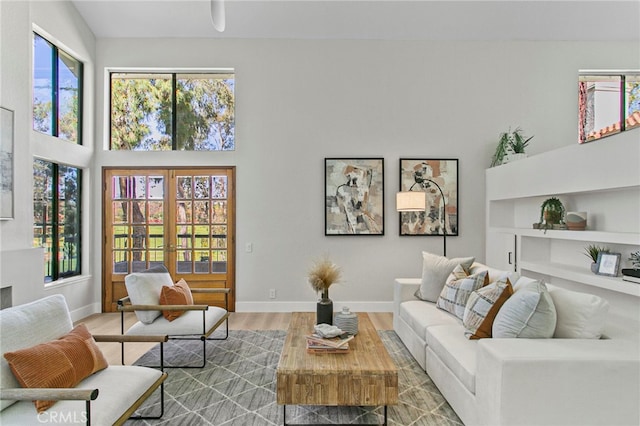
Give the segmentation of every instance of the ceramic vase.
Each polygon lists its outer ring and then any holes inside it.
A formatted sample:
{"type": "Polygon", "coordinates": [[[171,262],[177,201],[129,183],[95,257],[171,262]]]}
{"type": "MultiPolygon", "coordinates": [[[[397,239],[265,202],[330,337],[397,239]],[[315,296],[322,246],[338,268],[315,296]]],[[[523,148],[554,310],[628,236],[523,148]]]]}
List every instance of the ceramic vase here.
{"type": "Polygon", "coordinates": [[[316,320],[316,324],[326,324],[333,325],[333,301],[329,298],[328,289],[322,291],[321,299],[317,301],[316,320]]]}
{"type": "Polygon", "coordinates": [[[587,223],[587,212],[567,212],[565,216],[565,222],[569,230],[585,230],[587,223]]]}

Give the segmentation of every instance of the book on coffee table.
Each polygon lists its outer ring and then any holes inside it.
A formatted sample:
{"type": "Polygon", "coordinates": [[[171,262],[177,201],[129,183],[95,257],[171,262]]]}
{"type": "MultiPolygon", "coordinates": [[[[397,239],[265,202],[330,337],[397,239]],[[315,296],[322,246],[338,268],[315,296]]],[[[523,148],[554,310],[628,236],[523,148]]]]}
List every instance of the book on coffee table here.
{"type": "Polygon", "coordinates": [[[311,341],[317,344],[322,345],[333,348],[340,348],[348,344],[348,342],[355,337],[351,335],[345,338],[335,338],[329,339],[318,336],[313,334],[305,336],[308,342],[311,341]]]}

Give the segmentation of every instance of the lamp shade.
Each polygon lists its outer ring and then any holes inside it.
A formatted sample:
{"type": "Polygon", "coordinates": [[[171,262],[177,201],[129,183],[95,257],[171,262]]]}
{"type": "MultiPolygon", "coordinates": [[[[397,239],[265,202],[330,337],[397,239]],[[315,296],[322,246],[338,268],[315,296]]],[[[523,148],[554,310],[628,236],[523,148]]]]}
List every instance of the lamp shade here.
{"type": "Polygon", "coordinates": [[[398,212],[425,211],[426,207],[426,193],[421,191],[403,191],[396,194],[396,208],[398,212]]]}

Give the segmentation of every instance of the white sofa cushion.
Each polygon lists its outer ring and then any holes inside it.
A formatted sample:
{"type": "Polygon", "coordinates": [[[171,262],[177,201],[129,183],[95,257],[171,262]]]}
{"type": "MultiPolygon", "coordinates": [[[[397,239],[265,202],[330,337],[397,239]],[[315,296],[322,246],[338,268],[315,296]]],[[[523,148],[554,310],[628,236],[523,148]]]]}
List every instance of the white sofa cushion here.
{"type": "Polygon", "coordinates": [[[413,300],[401,303],[400,308],[399,315],[415,332],[420,338],[425,339],[427,328],[434,325],[453,324],[460,324],[460,320],[453,315],[437,308],[434,304],[419,300],[413,300]]]}
{"type": "Polygon", "coordinates": [[[420,299],[432,302],[436,302],[445,284],[447,278],[457,265],[461,265],[467,271],[474,261],[474,257],[448,259],[448,258],[423,251],[423,268],[421,284],[415,295],[420,299]]]}
{"type": "Polygon", "coordinates": [[[509,271],[493,268],[478,262],[474,262],[469,270],[469,274],[472,275],[485,270],[488,272],[489,282],[490,283],[503,279],[508,278],[512,284],[517,282],[521,277],[520,273],[513,271],[509,271]]]}
{"type": "Polygon", "coordinates": [[[555,330],[554,337],[563,338],[599,339],[602,335],[604,329],[606,317],[609,309],[609,304],[607,300],[595,295],[567,290],[555,286],[549,285],[549,292],[556,308],[557,316],[557,322],[555,330]]]}
{"type": "Polygon", "coordinates": [[[475,393],[476,358],[477,340],[470,340],[464,337],[464,328],[459,324],[453,325],[441,325],[429,327],[427,330],[426,339],[427,345],[471,393],[475,393]]]}
{"type": "Polygon", "coordinates": [[[550,295],[544,283],[537,281],[525,285],[517,291],[502,305],[495,318],[492,330],[492,337],[497,338],[549,338],[553,336],[556,325],[556,310],[550,295]]]}

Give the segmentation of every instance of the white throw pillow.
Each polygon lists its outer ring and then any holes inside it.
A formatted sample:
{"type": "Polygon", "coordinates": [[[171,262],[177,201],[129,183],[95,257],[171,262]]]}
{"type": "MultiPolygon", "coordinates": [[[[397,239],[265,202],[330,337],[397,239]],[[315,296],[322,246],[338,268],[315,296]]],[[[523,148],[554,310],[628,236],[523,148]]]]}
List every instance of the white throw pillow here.
{"type": "MultiPolygon", "coordinates": [[[[155,305],[159,304],[160,297],[162,286],[174,286],[172,279],[168,272],[139,272],[130,274],[125,277],[125,285],[132,304],[137,305],[155,305]]],[[[135,311],[138,320],[146,324],[150,324],[163,312],[159,311],[135,311]]]]}
{"type": "Polygon", "coordinates": [[[539,281],[535,281],[527,284],[519,289],[502,305],[495,318],[492,329],[492,337],[497,338],[551,338],[555,332],[557,318],[555,306],[545,284],[539,281]]]}
{"type": "Polygon", "coordinates": [[[549,292],[556,307],[557,315],[557,322],[554,337],[563,338],[599,339],[602,335],[609,307],[608,301],[598,296],[590,294],[572,291],[553,286],[549,286],[549,292]]]}
{"type": "Polygon", "coordinates": [[[414,295],[420,299],[436,303],[448,277],[457,265],[461,265],[467,271],[475,259],[474,257],[448,259],[448,258],[423,251],[423,267],[422,278],[420,287],[414,295]]]}

